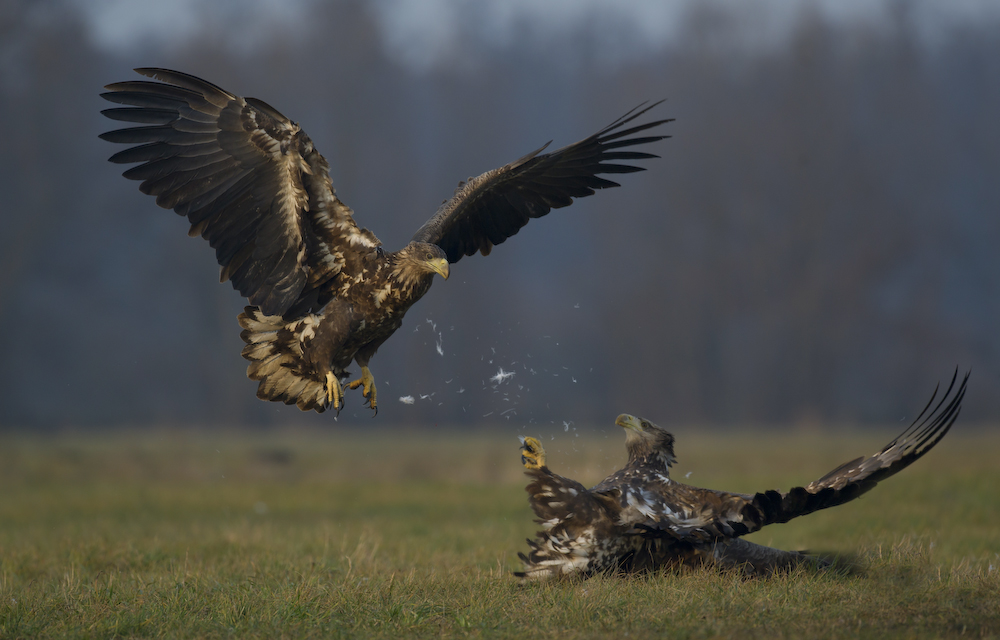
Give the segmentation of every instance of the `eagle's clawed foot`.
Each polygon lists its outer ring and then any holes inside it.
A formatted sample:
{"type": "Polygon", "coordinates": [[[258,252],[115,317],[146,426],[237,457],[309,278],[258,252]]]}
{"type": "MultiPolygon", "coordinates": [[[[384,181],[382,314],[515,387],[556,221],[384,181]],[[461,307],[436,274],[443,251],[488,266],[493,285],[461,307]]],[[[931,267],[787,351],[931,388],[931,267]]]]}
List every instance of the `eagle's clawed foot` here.
{"type": "Polygon", "coordinates": [[[545,466],[545,452],[540,442],[535,437],[521,437],[521,461],[525,468],[529,470],[536,470],[545,466]]]}
{"type": "Polygon", "coordinates": [[[362,366],[362,374],[360,378],[349,383],[349,389],[353,390],[363,386],[363,395],[374,412],[377,416],[377,407],[375,381],[368,367],[362,366]]]}
{"type": "Polygon", "coordinates": [[[339,413],[343,404],[343,392],[338,378],[333,372],[329,371],[326,374],[326,394],[328,405],[339,413]]]}

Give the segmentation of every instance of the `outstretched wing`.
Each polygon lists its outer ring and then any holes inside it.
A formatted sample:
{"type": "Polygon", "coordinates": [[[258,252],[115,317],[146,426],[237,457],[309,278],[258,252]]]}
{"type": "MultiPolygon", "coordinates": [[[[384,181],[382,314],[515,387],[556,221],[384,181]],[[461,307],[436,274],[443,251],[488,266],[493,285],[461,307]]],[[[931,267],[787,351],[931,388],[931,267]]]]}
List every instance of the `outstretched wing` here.
{"type": "Polygon", "coordinates": [[[493,247],[513,235],[531,219],[545,216],[551,209],[571,205],[574,199],[591,195],[598,189],[621,186],[614,181],[599,177],[598,174],[642,172],[643,167],[616,162],[623,160],[636,160],[659,157],[652,154],[621,149],[660,140],[669,136],[628,137],[672,120],[660,120],[622,129],[626,125],[656,106],[658,102],[643,108],[637,107],[594,135],[551,153],[539,155],[548,144],[512,163],[463,182],[452,197],[417,231],[412,240],[436,244],[444,250],[452,263],[478,251],[487,256],[493,247]]]}
{"type": "Polygon", "coordinates": [[[205,237],[214,249],[222,269],[221,280],[231,280],[234,287],[267,315],[282,315],[305,294],[336,277],[353,251],[379,245],[374,235],[355,226],[351,210],[337,198],[330,182],[328,164],[299,126],[262,101],[239,97],[199,78],[166,69],[142,68],[136,72],[158,81],[131,81],[109,84],[101,97],[126,106],[102,111],[110,119],[143,125],[112,131],[99,136],[107,141],[135,145],[110,157],[112,163],[142,163],[124,172],[125,178],[141,180],[140,191],[155,196],[157,204],[187,217],[191,224],[190,234],[205,237]]]}
{"type": "Polygon", "coordinates": [[[751,501],[764,517],[764,524],[786,522],[791,519],[817,510],[839,505],[854,499],[875,487],[877,483],[899,472],[924,455],[944,437],[958,417],[966,390],[969,373],[965,374],[956,391],[957,369],[948,388],[936,405],[937,387],[925,408],[905,431],[874,455],[853,460],[838,467],[805,487],[796,487],[783,494],[773,490],[756,494],[751,501]]]}
{"type": "Polygon", "coordinates": [[[934,447],[950,429],[959,414],[969,375],[965,376],[956,391],[957,371],[940,402],[934,405],[938,388],[922,412],[905,431],[874,455],[845,463],[806,487],[796,487],[787,492],[765,491],[751,496],[692,487],[674,482],[647,482],[632,480],[613,487],[595,487],[608,496],[618,499],[623,508],[620,517],[623,524],[630,524],[640,531],[692,541],[700,541],[745,535],[769,524],[787,522],[793,518],[850,501],[875,487],[877,483],[901,471],[934,447]]]}

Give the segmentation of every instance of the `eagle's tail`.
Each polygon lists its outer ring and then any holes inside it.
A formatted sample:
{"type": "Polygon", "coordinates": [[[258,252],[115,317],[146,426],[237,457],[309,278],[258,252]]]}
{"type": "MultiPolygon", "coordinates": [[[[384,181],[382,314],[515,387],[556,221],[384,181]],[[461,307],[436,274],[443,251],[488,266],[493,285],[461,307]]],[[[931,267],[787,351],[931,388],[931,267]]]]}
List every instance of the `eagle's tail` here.
{"type": "Polygon", "coordinates": [[[260,381],[257,392],[257,398],[297,405],[302,411],[315,410],[322,413],[330,404],[328,397],[327,380],[315,369],[303,354],[303,339],[314,334],[318,319],[312,315],[289,321],[280,316],[266,316],[258,307],[247,306],[238,317],[240,325],[244,330],[240,335],[246,345],[241,353],[250,363],[246,371],[249,378],[260,381]]]}

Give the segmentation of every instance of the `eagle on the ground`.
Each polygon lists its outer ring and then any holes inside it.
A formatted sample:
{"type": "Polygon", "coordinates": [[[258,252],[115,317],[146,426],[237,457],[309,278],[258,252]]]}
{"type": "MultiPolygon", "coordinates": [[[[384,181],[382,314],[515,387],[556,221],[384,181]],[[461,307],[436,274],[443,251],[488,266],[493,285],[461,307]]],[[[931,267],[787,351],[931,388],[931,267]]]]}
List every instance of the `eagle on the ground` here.
{"type": "Polygon", "coordinates": [[[660,120],[627,126],[657,104],[637,107],[590,137],[550,153],[542,153],[546,145],[509,164],[464,181],[400,251],[385,251],[374,233],[355,224],[352,211],[335,195],[327,162],[298,125],[261,100],[240,97],[194,76],[164,69],[140,68],[135,71],[154,80],[107,84],[103,99],[126,106],[103,110],[108,118],[142,125],[103,133],[104,141],[133,145],[109,158],[113,163],[140,163],[122,175],[141,182],[140,190],[190,221],[190,236],[203,236],[215,250],[223,282],[228,280],[251,304],[239,315],[248,377],[259,382],[257,397],[296,405],[302,410],[341,409],[347,369],[353,359],[361,368],[361,377],[349,383],[349,389],[360,388],[370,407],[377,412],[375,382],[367,364],[380,345],[401,326],[404,313],[429,290],[435,273],[447,279],[451,264],[477,252],[486,255],[530,221],[581,198],[619,184],[598,175],[629,173],[645,169],[625,162],[658,157],[630,149],[668,136],[635,135],[670,121],[660,120]]]}
{"type": "Polygon", "coordinates": [[[957,418],[965,392],[968,373],[955,391],[957,371],[948,389],[931,411],[938,389],[913,423],[879,452],[847,462],[812,483],[783,492],[770,490],[750,495],[699,488],[671,480],[668,470],[674,461],[674,435],[646,420],[623,413],[615,422],[626,430],[627,465],[591,489],[554,473],[547,467],[543,448],[536,438],[522,438],[521,460],[531,481],[526,488],[531,506],[542,528],[536,540],[529,540],[529,555],[519,554],[525,568],[516,576],[533,579],[574,575],[587,576],[606,571],[632,572],[668,567],[710,565],[756,573],[769,573],[806,563],[827,564],[823,559],[755,544],[740,538],[769,524],[787,522],[793,518],[848,502],[872,489],[880,481],[899,472],[925,454],[943,438],[957,418]]]}

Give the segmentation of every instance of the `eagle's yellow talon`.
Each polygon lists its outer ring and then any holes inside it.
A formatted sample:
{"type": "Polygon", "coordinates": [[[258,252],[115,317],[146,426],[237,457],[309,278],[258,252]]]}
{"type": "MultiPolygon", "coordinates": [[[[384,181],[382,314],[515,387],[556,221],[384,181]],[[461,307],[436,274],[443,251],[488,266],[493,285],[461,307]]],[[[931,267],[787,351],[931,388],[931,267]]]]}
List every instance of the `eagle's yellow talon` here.
{"type": "Polygon", "coordinates": [[[526,469],[533,470],[539,469],[545,466],[545,453],[543,448],[539,441],[533,437],[523,437],[521,440],[522,445],[521,452],[521,459],[522,463],[526,469]]]}
{"type": "Polygon", "coordinates": [[[332,372],[328,371],[326,374],[326,394],[329,405],[333,408],[338,411],[340,410],[343,398],[342,390],[338,379],[332,372]]]}
{"type": "Polygon", "coordinates": [[[370,408],[377,411],[376,393],[375,382],[370,370],[367,366],[361,366],[362,374],[360,378],[349,383],[348,387],[352,390],[363,386],[363,395],[368,401],[370,408]]]}

